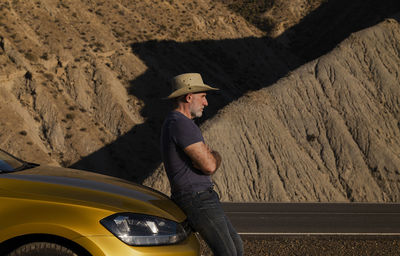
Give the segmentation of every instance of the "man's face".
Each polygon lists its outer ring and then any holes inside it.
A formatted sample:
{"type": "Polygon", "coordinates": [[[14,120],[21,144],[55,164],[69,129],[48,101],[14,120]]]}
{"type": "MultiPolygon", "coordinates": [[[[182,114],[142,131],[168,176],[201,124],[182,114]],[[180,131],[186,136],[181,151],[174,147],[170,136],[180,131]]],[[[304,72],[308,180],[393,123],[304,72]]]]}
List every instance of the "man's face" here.
{"type": "Polygon", "coordinates": [[[201,117],[205,106],[208,106],[208,103],[206,97],[206,93],[202,92],[203,93],[194,93],[190,95],[191,99],[189,107],[192,118],[197,118],[201,117]]]}

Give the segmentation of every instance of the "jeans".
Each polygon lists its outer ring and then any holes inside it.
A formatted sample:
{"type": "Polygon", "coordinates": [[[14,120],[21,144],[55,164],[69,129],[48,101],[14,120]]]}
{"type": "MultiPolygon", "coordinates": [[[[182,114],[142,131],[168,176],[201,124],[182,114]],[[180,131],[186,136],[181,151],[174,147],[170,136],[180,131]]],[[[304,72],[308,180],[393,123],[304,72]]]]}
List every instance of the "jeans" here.
{"type": "Polygon", "coordinates": [[[243,256],[243,243],[240,237],[223,211],[218,194],[213,190],[211,189],[206,191],[183,194],[178,196],[174,195],[172,198],[182,210],[186,213],[189,223],[194,230],[198,232],[209,246],[215,256],[220,256],[224,255],[229,256],[243,256]]]}

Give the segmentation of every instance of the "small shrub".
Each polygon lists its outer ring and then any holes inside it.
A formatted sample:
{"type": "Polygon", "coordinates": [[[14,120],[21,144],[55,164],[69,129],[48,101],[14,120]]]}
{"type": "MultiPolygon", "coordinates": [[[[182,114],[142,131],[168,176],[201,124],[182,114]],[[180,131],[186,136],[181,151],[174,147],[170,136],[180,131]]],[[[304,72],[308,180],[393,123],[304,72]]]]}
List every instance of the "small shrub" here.
{"type": "Polygon", "coordinates": [[[125,33],[124,31],[116,31],[115,29],[114,34],[116,37],[122,37],[126,34],[125,33]]]}
{"type": "Polygon", "coordinates": [[[69,9],[69,6],[62,2],[61,3],[60,2],[61,6],[67,9],[69,9]]]}
{"type": "Polygon", "coordinates": [[[66,113],[66,118],[70,120],[73,120],[75,117],[76,116],[72,113],[68,113],[67,115],[66,113]]]}
{"type": "Polygon", "coordinates": [[[48,60],[48,53],[44,52],[46,53],[44,53],[39,57],[44,60],[48,60]]]}
{"type": "Polygon", "coordinates": [[[44,76],[45,78],[51,81],[55,78],[54,77],[53,75],[49,73],[45,73],[44,76]]]}
{"type": "Polygon", "coordinates": [[[69,160],[62,160],[61,162],[61,166],[64,167],[69,167],[71,165],[71,161],[69,160]]]}
{"type": "Polygon", "coordinates": [[[98,48],[103,48],[105,45],[103,43],[97,42],[93,45],[98,48]]]}
{"type": "Polygon", "coordinates": [[[312,142],[316,140],[317,138],[314,134],[310,134],[308,135],[307,136],[307,141],[312,142]]]}
{"type": "Polygon", "coordinates": [[[35,62],[37,61],[37,56],[36,56],[33,54],[29,52],[27,53],[25,53],[24,57],[29,60],[35,62]]]}

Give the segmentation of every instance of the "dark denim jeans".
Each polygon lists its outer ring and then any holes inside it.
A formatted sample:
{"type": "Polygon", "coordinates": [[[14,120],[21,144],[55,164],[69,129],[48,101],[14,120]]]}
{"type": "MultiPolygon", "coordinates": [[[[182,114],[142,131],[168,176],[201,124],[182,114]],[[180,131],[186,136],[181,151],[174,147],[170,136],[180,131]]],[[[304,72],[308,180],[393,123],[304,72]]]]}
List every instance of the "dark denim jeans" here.
{"type": "Polygon", "coordinates": [[[229,256],[243,256],[243,243],[240,237],[223,211],[218,195],[214,190],[210,189],[211,190],[201,192],[184,194],[177,196],[173,196],[172,198],[181,208],[186,214],[189,222],[192,228],[199,233],[212,250],[215,256],[220,256],[224,255],[229,256]]]}

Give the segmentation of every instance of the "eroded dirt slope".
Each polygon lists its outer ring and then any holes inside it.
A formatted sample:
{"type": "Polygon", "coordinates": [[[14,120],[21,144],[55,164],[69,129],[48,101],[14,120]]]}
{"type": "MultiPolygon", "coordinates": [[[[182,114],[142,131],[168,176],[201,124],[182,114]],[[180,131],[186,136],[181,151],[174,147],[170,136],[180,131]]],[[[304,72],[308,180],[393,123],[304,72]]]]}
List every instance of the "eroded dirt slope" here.
{"type": "MultiPolygon", "coordinates": [[[[225,108],[214,118],[202,126],[206,138],[211,146],[222,153],[224,159],[222,167],[214,177],[215,182],[223,200],[236,201],[267,201],[274,202],[337,201],[398,202],[400,195],[400,86],[399,78],[400,62],[400,23],[394,19],[390,19],[378,25],[352,35],[330,53],[297,69],[274,85],[246,95],[225,108]]],[[[168,191],[162,169],[159,169],[159,179],[148,183],[161,190],[168,191]]]]}
{"type": "Polygon", "coordinates": [[[46,0],[28,1],[6,1],[0,2],[0,92],[1,100],[0,147],[29,161],[82,168],[106,173],[140,182],[159,165],[158,140],[159,128],[166,110],[166,102],[161,99],[167,95],[169,90],[168,80],[173,76],[183,72],[201,72],[209,82],[213,82],[227,90],[215,102],[214,112],[247,91],[270,83],[283,75],[296,60],[287,50],[271,47],[279,44],[267,38],[266,33],[234,11],[225,3],[217,1],[94,1],[88,0],[50,1],[46,0]],[[261,70],[274,65],[273,72],[265,76],[261,70]]]}
{"type": "MultiPolygon", "coordinates": [[[[184,41],[192,40],[237,38],[262,35],[261,31],[247,23],[244,19],[236,15],[217,3],[192,1],[179,2],[167,1],[154,2],[148,1],[2,1],[0,5],[0,57],[1,109],[2,113],[1,130],[1,147],[25,159],[33,161],[58,163],[67,166],[113,142],[136,127],[145,123],[147,116],[141,113],[149,98],[157,102],[165,95],[168,89],[163,80],[168,80],[172,73],[163,74],[157,71],[153,74],[156,79],[131,84],[149,71],[149,66],[133,52],[133,44],[140,45],[152,40],[173,40],[178,43],[184,41]]],[[[138,144],[131,147],[116,147],[106,151],[101,163],[98,157],[92,167],[110,171],[116,175],[131,178],[136,174],[124,174],[122,168],[129,173],[135,170],[126,170],[132,160],[127,157],[130,153],[136,162],[144,161],[135,156],[144,151],[140,144],[154,144],[156,140],[149,135],[156,131],[146,124],[145,135],[147,141],[140,142],[142,136],[131,136],[124,144],[138,144]]],[[[184,53],[186,60],[190,54],[184,53]]],[[[86,168],[91,166],[88,162],[86,168]]]]}
{"type": "Polygon", "coordinates": [[[374,25],[400,11],[398,0],[356,0],[352,1],[300,0],[247,1],[169,0],[160,1],[96,0],[3,0],[0,4],[0,147],[28,161],[86,169],[149,184],[168,193],[168,184],[160,168],[159,130],[168,105],[162,98],[169,93],[168,79],[182,72],[200,72],[207,83],[222,88],[221,93],[210,96],[210,106],[199,123],[212,145],[224,155],[224,165],[214,178],[224,200],[244,201],[396,201],[398,196],[398,139],[398,101],[397,67],[398,59],[398,23],[395,19],[352,36],[336,50],[316,60],[354,32],[374,25]]]}

